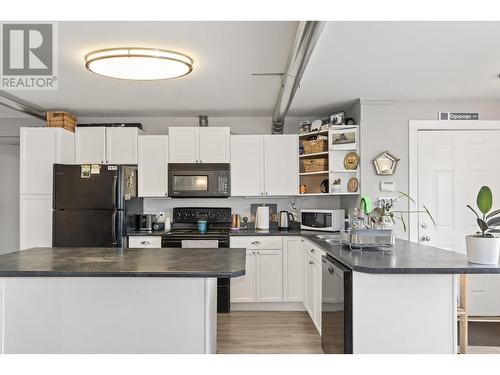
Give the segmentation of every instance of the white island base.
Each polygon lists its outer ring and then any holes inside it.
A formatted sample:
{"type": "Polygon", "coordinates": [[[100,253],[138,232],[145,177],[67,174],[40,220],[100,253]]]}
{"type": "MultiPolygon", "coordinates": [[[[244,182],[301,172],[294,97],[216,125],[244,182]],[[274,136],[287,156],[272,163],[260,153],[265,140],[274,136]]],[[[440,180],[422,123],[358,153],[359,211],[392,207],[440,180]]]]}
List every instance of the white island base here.
{"type": "Polygon", "coordinates": [[[217,340],[217,278],[148,277],[10,277],[0,279],[0,348],[2,353],[215,353],[217,340]]]}
{"type": "Polygon", "coordinates": [[[453,354],[457,352],[457,276],[453,274],[372,274],[353,271],[353,353],[360,354],[411,354],[453,354]]]}

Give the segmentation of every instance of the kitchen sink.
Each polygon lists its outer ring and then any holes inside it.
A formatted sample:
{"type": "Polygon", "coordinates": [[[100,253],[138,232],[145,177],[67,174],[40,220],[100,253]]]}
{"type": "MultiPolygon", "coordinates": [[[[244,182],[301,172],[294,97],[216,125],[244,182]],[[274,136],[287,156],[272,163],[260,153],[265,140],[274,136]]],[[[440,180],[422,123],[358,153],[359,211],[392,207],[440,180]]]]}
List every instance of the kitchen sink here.
{"type": "Polygon", "coordinates": [[[338,234],[333,234],[329,235],[316,235],[317,238],[329,243],[339,243],[340,241],[340,235],[338,234]]]}

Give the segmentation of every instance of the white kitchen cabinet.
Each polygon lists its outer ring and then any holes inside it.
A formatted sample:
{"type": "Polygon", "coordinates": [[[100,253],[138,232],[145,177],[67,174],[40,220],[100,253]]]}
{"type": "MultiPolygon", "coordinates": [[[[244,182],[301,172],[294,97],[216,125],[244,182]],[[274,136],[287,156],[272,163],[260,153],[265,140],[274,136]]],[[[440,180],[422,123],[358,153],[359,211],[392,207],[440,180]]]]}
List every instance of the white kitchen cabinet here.
{"type": "Polygon", "coordinates": [[[261,135],[233,135],[231,138],[231,196],[256,196],[263,195],[265,190],[264,181],[264,137],[261,135]]]}
{"type": "Polygon", "coordinates": [[[317,330],[321,335],[321,264],[305,253],[304,256],[304,306],[309,314],[317,330]]]}
{"type": "Polygon", "coordinates": [[[75,131],[75,163],[80,164],[137,164],[137,141],[138,135],[143,132],[135,127],[77,127],[75,131]]]}
{"type": "Polygon", "coordinates": [[[304,296],[303,289],[304,291],[304,262],[303,260],[304,256],[301,245],[303,240],[299,237],[283,236],[283,302],[303,302],[304,296]]]}
{"type": "Polygon", "coordinates": [[[109,164],[137,164],[138,146],[138,137],[140,130],[136,127],[106,127],[106,162],[109,164]]]}
{"type": "Polygon", "coordinates": [[[297,154],[298,146],[298,135],[267,135],[264,137],[265,157],[265,195],[277,196],[278,195],[298,195],[298,181],[299,171],[297,154]]]}
{"type": "Polygon", "coordinates": [[[75,160],[76,164],[106,164],[106,127],[79,127],[77,126],[75,130],[75,160]]]}
{"type": "Polygon", "coordinates": [[[256,252],[257,258],[257,302],[283,302],[283,294],[282,271],[283,267],[282,262],[282,250],[259,250],[256,252]]]}
{"type": "Polygon", "coordinates": [[[231,136],[231,196],[255,196],[298,195],[298,161],[297,157],[298,139],[297,135],[281,135],[249,136],[231,136]]]}
{"type": "Polygon", "coordinates": [[[53,163],[73,164],[74,160],[74,133],[61,128],[33,127],[32,128],[20,128],[20,194],[52,194],[53,174],[53,163]]]}
{"type": "Polygon", "coordinates": [[[252,250],[246,250],[246,267],[245,275],[231,279],[230,298],[231,302],[255,302],[257,299],[257,286],[256,251],[252,250]]]}
{"type": "Polygon", "coordinates": [[[52,196],[46,194],[42,195],[20,195],[20,250],[35,247],[52,247],[52,196]]]}
{"type": "Polygon", "coordinates": [[[199,127],[169,127],[169,161],[172,163],[195,163],[199,161],[199,127]]]}
{"type": "Polygon", "coordinates": [[[246,276],[231,279],[231,302],[283,302],[282,272],[282,250],[246,250],[246,276]]]}
{"type": "Polygon", "coordinates": [[[162,197],[167,196],[168,188],[167,170],[168,162],[168,136],[160,135],[142,135],[138,137],[138,195],[141,197],[162,197]]]}
{"type": "Polygon", "coordinates": [[[128,239],[128,247],[131,248],[161,248],[161,236],[129,236],[128,239]]]}
{"type": "Polygon", "coordinates": [[[230,163],[230,128],[226,127],[213,127],[209,128],[191,127],[169,127],[169,162],[174,163],[230,163]]]}
{"type": "Polygon", "coordinates": [[[305,253],[304,254],[304,305],[320,335],[321,333],[321,277],[322,275],[321,264],[305,253]]]}
{"type": "Polygon", "coordinates": [[[230,127],[205,127],[203,128],[199,128],[200,135],[199,136],[199,159],[201,163],[230,163],[230,127]]]}

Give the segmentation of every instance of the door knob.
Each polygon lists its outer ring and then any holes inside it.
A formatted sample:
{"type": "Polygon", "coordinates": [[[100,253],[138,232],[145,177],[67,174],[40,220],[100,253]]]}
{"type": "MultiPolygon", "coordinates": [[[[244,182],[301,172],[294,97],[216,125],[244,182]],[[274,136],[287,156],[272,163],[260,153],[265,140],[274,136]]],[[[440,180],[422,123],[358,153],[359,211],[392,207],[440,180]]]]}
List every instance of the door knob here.
{"type": "Polygon", "coordinates": [[[422,236],[421,239],[421,241],[430,241],[430,237],[428,236],[422,236]]]}

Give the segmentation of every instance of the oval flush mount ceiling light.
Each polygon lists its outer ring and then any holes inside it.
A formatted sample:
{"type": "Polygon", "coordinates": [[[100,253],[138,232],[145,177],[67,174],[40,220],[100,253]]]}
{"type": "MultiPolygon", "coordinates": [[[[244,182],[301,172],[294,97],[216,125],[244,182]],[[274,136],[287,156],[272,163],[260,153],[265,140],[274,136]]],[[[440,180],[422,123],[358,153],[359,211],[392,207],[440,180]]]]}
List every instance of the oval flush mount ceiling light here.
{"type": "Polygon", "coordinates": [[[90,53],[85,56],[85,65],[88,70],[99,75],[120,79],[133,80],[157,80],[170,79],[184,76],[190,73],[193,68],[193,61],[190,57],[183,54],[172,51],[149,48],[113,48],[95,51],[90,53]]]}

